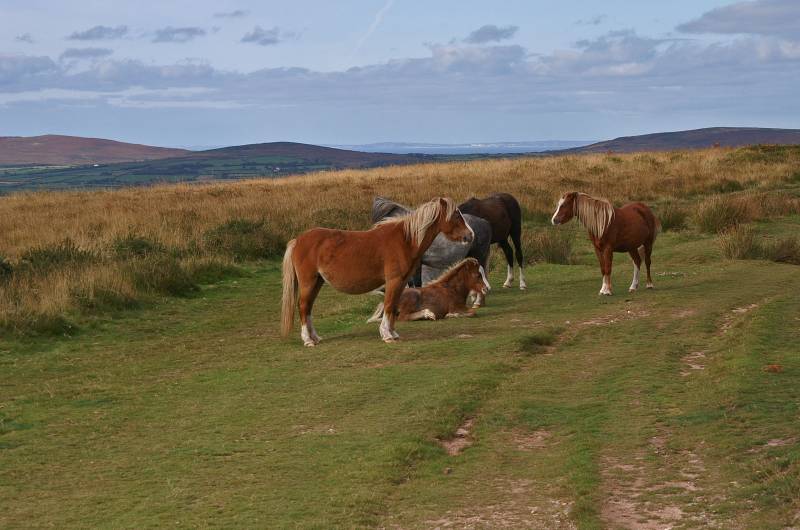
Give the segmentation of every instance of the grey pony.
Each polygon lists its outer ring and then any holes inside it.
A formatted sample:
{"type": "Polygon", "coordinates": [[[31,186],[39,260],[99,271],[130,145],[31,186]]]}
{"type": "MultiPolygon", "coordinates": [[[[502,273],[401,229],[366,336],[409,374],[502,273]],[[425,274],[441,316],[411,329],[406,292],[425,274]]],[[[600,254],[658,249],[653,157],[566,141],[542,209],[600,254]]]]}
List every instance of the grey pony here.
{"type": "MultiPolygon", "coordinates": [[[[415,274],[413,280],[414,286],[420,286],[437,278],[450,266],[467,257],[474,257],[485,270],[489,256],[492,233],[491,224],[482,218],[467,214],[462,214],[465,221],[473,231],[475,236],[472,245],[468,247],[448,240],[441,233],[436,237],[430,247],[423,255],[421,268],[415,274]]],[[[400,216],[410,213],[412,209],[383,197],[375,197],[372,206],[372,222],[375,223],[386,218],[400,216]]],[[[477,293],[473,306],[477,307],[483,304],[483,295],[477,293]]]]}

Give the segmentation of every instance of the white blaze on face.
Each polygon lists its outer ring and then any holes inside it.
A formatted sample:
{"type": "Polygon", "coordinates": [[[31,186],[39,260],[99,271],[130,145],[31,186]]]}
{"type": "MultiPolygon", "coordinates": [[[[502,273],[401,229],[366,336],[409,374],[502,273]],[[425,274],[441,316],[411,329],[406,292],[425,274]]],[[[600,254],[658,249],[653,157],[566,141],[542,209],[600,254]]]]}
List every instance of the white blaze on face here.
{"type": "Polygon", "coordinates": [[[486,287],[486,291],[491,290],[491,286],[486,276],[485,271],[482,265],[478,267],[483,281],[486,287]]]}
{"type": "Polygon", "coordinates": [[[557,205],[556,209],[551,219],[551,224],[556,225],[557,224],[555,219],[565,201],[566,200],[562,197],[559,201],[557,205]]]}

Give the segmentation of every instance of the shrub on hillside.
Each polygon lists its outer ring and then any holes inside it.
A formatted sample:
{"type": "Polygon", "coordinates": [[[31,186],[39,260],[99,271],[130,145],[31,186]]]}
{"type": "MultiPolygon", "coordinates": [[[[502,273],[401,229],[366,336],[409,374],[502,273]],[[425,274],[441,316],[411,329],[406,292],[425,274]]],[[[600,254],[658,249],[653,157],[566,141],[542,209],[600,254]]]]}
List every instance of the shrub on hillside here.
{"type": "Polygon", "coordinates": [[[185,296],[199,289],[188,273],[181,266],[176,258],[169,256],[154,256],[131,260],[126,265],[127,272],[134,286],[141,291],[177,296],[185,296]]]}
{"type": "Polygon", "coordinates": [[[161,243],[154,239],[130,233],[124,236],[120,236],[114,239],[111,244],[111,249],[115,256],[122,259],[126,259],[164,253],[166,249],[161,243]]]}
{"type": "Polygon", "coordinates": [[[720,234],[719,241],[723,256],[729,259],[756,259],[761,257],[763,253],[760,245],[752,228],[746,225],[734,225],[720,234]]]}
{"type": "Polygon", "coordinates": [[[201,284],[209,284],[231,277],[237,277],[245,275],[245,271],[225,259],[215,258],[191,258],[184,262],[184,267],[191,279],[195,282],[201,284]]]}
{"type": "Polygon", "coordinates": [[[570,230],[564,229],[550,228],[538,231],[524,231],[522,244],[524,253],[528,262],[544,262],[558,264],[568,264],[571,262],[572,252],[573,234],[570,230]]]}
{"type": "Polygon", "coordinates": [[[694,213],[694,221],[701,231],[709,233],[718,233],[735,226],[741,223],[748,222],[750,218],[749,212],[745,204],[741,201],[733,197],[725,196],[715,196],[704,201],[698,205],[694,213]]]}
{"type": "Polygon", "coordinates": [[[285,239],[276,233],[270,230],[265,221],[255,221],[244,219],[232,219],[208,231],[204,235],[205,246],[214,253],[229,255],[236,261],[240,261],[278,257],[282,255],[285,249],[286,243],[285,239]]]}
{"type": "Polygon", "coordinates": [[[733,192],[742,191],[745,187],[738,181],[724,178],[711,184],[706,190],[710,192],[721,193],[729,193],[733,192]]]}
{"type": "Polygon", "coordinates": [[[687,210],[671,202],[668,202],[658,207],[656,214],[660,222],[663,231],[675,231],[683,229],[687,227],[688,214],[687,210]]]}
{"type": "Polygon", "coordinates": [[[800,265],[800,240],[795,236],[779,239],[776,241],[765,244],[763,250],[764,256],[771,261],[800,265]]]}
{"type": "Polygon", "coordinates": [[[58,243],[30,248],[22,253],[20,257],[20,262],[24,266],[37,271],[44,271],[56,268],[61,268],[73,265],[79,265],[89,263],[96,260],[97,256],[89,250],[81,249],[71,238],[67,238],[58,243]]]}
{"type": "Polygon", "coordinates": [[[4,256],[0,256],[0,281],[10,278],[13,272],[13,267],[10,263],[4,256]]]}

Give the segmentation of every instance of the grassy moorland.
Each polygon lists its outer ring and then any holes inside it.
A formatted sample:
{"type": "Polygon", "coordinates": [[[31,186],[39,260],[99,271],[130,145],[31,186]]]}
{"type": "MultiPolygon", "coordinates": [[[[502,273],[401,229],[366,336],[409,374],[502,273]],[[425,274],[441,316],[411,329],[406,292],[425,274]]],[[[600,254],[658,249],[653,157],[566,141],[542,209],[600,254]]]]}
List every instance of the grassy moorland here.
{"type": "Polygon", "coordinates": [[[782,528],[800,524],[800,275],[797,234],[800,223],[800,149],[753,148],[685,153],[601,155],[392,168],[310,176],[286,180],[93,192],[14,195],[0,199],[0,246],[5,254],[0,299],[0,527],[58,527],[419,527],[660,528],[665,527],[782,528]],[[518,196],[525,210],[526,247],[533,261],[526,292],[499,289],[505,268],[495,266],[488,304],[474,319],[399,324],[402,342],[385,346],[366,320],[375,297],[347,297],[323,288],[314,320],[325,341],[314,350],[278,337],[279,255],[286,238],[311,225],[366,227],[371,196],[379,193],[413,204],[444,193],[459,199],[505,189],[518,196]],[[626,294],[631,265],[618,254],[614,274],[615,297],[597,298],[600,274],[579,226],[546,227],[557,195],[572,188],[622,201],[638,198],[654,205],[665,226],[654,251],[655,290],[626,294]]]}

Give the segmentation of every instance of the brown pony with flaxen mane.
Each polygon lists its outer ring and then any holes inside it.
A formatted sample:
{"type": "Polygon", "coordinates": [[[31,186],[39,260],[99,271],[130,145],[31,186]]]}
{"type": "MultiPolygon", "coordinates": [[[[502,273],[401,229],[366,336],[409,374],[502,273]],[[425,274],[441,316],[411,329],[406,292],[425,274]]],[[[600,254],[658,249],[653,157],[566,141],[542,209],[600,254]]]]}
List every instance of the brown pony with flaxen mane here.
{"type": "MultiPolygon", "coordinates": [[[[476,308],[467,308],[466,303],[470,294],[485,295],[490,288],[484,269],[475,258],[466,258],[451,267],[435,280],[420,288],[406,288],[401,295],[397,310],[398,314],[398,320],[404,321],[423,320],[438,320],[446,317],[471,316],[475,314],[476,308]]],[[[380,303],[368,322],[376,322],[382,318],[384,313],[384,304],[380,303]]]]}
{"type": "Polygon", "coordinates": [[[607,200],[595,198],[581,192],[571,192],[563,195],[559,201],[552,219],[554,225],[566,223],[574,216],[578,218],[587,230],[600,263],[603,281],[599,295],[611,295],[611,272],[614,252],[628,252],[633,262],[634,268],[633,279],[628,291],[634,292],[638,287],[641,262],[645,262],[647,270],[647,288],[653,288],[650,268],[652,248],[661,225],[649,207],[640,202],[631,203],[617,209],[607,200]]]}
{"type": "Polygon", "coordinates": [[[321,228],[310,229],[288,243],[283,262],[282,335],[286,337],[293,325],[295,307],[299,308],[302,340],[306,346],[314,346],[321,341],[313,326],[311,313],[314,302],[323,284],[328,283],[338,291],[350,294],[364,294],[385,285],[384,305],[387,309],[380,326],[380,336],[386,342],[392,342],[399,338],[394,329],[398,301],[409,276],[416,270],[424,253],[438,234],[442,233],[449,239],[469,245],[475,237],[451,198],[439,198],[426,203],[409,215],[385,220],[366,231],[350,231],[321,228]]]}

